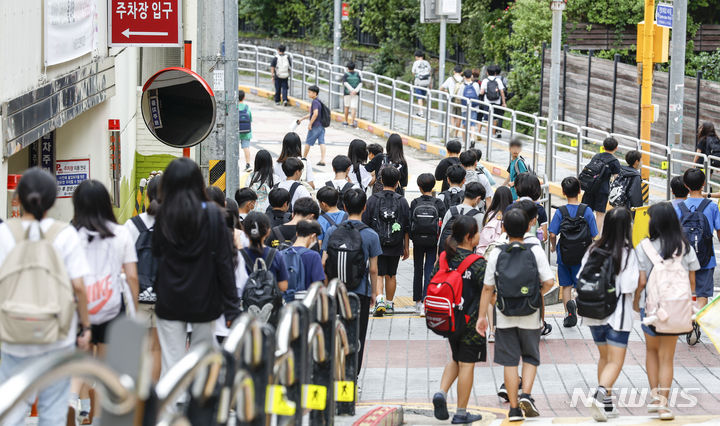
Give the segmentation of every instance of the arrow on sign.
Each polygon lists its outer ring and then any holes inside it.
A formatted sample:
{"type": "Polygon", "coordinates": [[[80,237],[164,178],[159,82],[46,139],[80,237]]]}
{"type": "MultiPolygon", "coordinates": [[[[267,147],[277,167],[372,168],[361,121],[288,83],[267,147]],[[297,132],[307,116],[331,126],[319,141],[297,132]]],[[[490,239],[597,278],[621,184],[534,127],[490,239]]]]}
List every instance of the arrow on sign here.
{"type": "Polygon", "coordinates": [[[131,32],[129,28],[122,32],[122,34],[127,38],[131,38],[129,37],[135,35],[138,36],[167,36],[169,32],[148,32],[136,31],[132,31],[131,32]]]}

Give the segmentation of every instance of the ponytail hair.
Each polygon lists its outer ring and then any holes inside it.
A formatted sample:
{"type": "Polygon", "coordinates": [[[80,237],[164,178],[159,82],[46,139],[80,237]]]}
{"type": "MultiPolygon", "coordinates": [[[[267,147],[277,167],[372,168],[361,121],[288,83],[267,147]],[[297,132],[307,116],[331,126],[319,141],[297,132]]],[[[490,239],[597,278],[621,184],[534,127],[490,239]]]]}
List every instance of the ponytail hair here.
{"type": "Polygon", "coordinates": [[[263,253],[263,247],[264,249],[263,241],[270,228],[270,222],[268,217],[264,213],[252,211],[245,218],[242,225],[244,230],[250,241],[250,247],[256,250],[261,256],[263,253]]]}
{"type": "Polygon", "coordinates": [[[57,193],[57,183],[55,178],[46,171],[35,167],[28,170],[24,173],[17,186],[16,195],[19,199],[24,211],[33,215],[36,220],[41,221],[45,214],[54,204],[57,193]]]}
{"type": "Polygon", "coordinates": [[[454,257],[457,253],[458,246],[468,237],[474,237],[478,232],[478,225],[476,220],[472,217],[461,215],[455,221],[452,226],[452,234],[446,239],[445,246],[445,251],[448,259],[454,257]]]}
{"type": "Polygon", "coordinates": [[[150,179],[147,184],[146,191],[147,197],[148,195],[149,204],[145,212],[149,215],[154,217],[157,213],[159,209],[160,205],[159,194],[159,188],[162,175],[159,174],[150,179]]]}

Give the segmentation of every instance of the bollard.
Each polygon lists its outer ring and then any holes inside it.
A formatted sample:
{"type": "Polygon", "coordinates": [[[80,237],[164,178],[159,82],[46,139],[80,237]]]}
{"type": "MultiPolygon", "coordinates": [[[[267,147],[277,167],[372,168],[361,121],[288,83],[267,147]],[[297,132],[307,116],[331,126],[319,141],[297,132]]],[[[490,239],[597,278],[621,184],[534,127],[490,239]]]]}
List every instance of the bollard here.
{"type": "Polygon", "coordinates": [[[310,425],[333,425],[335,409],[335,385],[334,381],[335,341],[336,303],[329,295],[327,289],[317,282],[311,286],[303,303],[311,311],[311,327],[317,325],[322,330],[325,355],[324,362],[317,362],[313,358],[311,369],[311,384],[326,388],[327,393],[325,409],[321,411],[317,410],[310,411],[310,425]]]}
{"type": "MultiPolygon", "coordinates": [[[[345,379],[353,382],[353,389],[357,390],[357,382],[360,346],[359,334],[360,330],[360,324],[359,320],[360,310],[360,298],[355,294],[345,292],[346,301],[341,300],[340,292],[338,295],[338,302],[340,306],[340,322],[344,325],[349,346],[349,353],[346,359],[345,366],[345,379]]],[[[337,408],[336,413],[339,415],[355,415],[355,408],[357,392],[354,392],[353,401],[349,402],[337,402],[337,408]]]]}

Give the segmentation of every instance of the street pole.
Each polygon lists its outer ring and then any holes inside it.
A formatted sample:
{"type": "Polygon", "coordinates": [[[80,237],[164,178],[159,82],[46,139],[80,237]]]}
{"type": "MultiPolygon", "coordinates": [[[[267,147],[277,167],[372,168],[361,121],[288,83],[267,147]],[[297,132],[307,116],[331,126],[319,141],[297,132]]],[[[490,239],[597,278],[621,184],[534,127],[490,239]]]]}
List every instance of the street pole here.
{"type": "Polygon", "coordinates": [[[226,177],[226,196],[232,198],[239,187],[239,156],[240,158],[238,119],[238,69],[238,0],[225,0],[224,27],[225,31],[224,35],[225,57],[224,68],[225,80],[225,105],[226,109],[225,119],[226,137],[225,141],[226,177]]]}
{"type": "Polygon", "coordinates": [[[552,131],[554,124],[558,119],[559,102],[560,92],[559,87],[561,67],[560,68],[561,56],[562,30],[562,13],[565,8],[565,2],[561,1],[552,1],[551,5],[552,15],[551,65],[548,110],[548,133],[547,137],[545,173],[550,180],[554,179],[553,161],[552,160],[554,153],[554,132],[552,131]]]}
{"type": "MultiPolygon", "coordinates": [[[[334,0],[333,27],[333,65],[340,66],[341,39],[341,14],[342,0],[334,0]]],[[[330,108],[333,108],[334,100],[331,91],[328,94],[328,99],[330,108]]],[[[330,82],[328,87],[332,88],[333,71],[331,66],[329,77],[330,82]]]]}
{"type": "MultiPolygon", "coordinates": [[[[642,165],[649,166],[649,157],[648,153],[650,148],[647,142],[651,140],[651,126],[654,119],[654,112],[652,102],[652,96],[654,52],[654,34],[655,30],[654,17],[654,0],[645,0],[643,35],[642,70],[642,87],[641,110],[641,130],[640,135],[642,151],[642,165]]],[[[649,178],[649,169],[644,166],[641,170],[641,177],[646,180],[649,178]]],[[[684,71],[680,75],[684,75],[684,71]]]]}
{"type": "Polygon", "coordinates": [[[442,84],[444,81],[445,71],[446,49],[446,42],[447,20],[447,16],[443,14],[441,17],[440,25],[439,44],[439,79],[438,84],[442,84]]]}
{"type": "Polygon", "coordinates": [[[684,79],[686,36],[687,0],[674,0],[673,5],[673,20],[671,50],[671,58],[672,58],[669,82],[670,86],[669,94],[670,98],[669,103],[668,129],[669,135],[668,140],[671,148],[675,146],[681,147],[682,143],[684,98],[684,79]]]}

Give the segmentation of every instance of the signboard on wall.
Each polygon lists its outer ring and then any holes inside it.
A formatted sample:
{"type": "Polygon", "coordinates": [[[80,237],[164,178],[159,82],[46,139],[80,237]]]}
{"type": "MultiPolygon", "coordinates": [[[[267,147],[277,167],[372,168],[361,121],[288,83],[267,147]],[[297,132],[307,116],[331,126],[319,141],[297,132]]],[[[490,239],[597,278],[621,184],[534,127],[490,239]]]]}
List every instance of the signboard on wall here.
{"type": "Polygon", "coordinates": [[[90,159],[74,159],[72,160],[56,160],[56,176],[58,188],[57,198],[71,198],[78,185],[83,181],[89,179],[90,175],[90,159]]]}
{"type": "Polygon", "coordinates": [[[95,5],[95,0],[44,0],[44,62],[46,66],[62,63],[84,55],[92,51],[94,46],[95,24],[94,26],[96,12],[95,5]]]}
{"type": "Polygon", "coordinates": [[[108,0],[108,46],[182,47],[182,0],[108,0]]]}
{"type": "Polygon", "coordinates": [[[53,131],[43,136],[35,143],[31,144],[29,148],[30,149],[29,158],[29,167],[38,167],[52,174],[55,172],[54,162],[55,152],[55,132],[53,131]]]}

